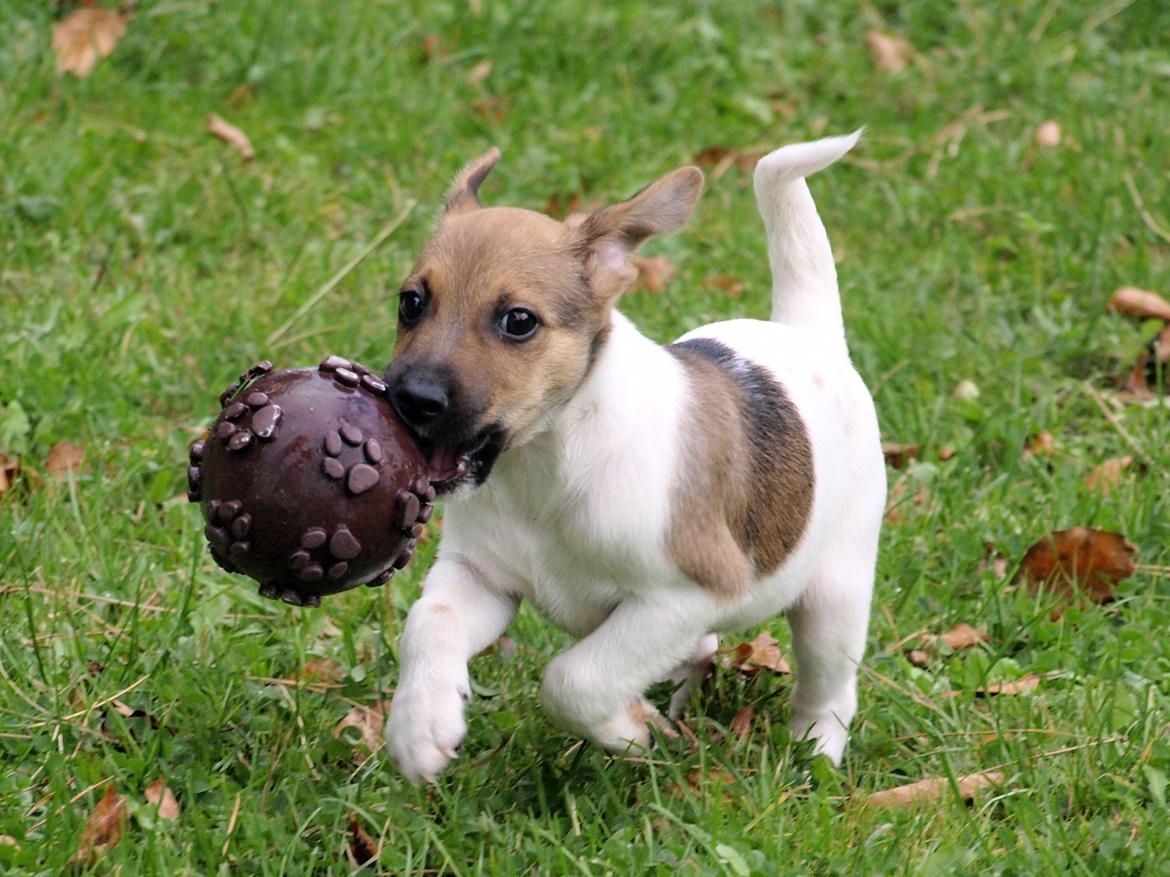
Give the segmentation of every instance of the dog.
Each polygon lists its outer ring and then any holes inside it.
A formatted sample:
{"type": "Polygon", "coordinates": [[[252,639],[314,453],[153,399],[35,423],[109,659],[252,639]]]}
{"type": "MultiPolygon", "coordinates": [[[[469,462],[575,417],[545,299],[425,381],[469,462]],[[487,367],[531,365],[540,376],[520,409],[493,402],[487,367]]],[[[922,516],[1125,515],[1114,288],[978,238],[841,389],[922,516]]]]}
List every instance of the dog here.
{"type": "Polygon", "coordinates": [[[419,438],[447,507],[441,546],[400,636],[400,675],[386,729],[388,751],[402,774],[413,782],[432,781],[455,756],[465,734],[469,660],[503,634],[524,599],[579,640],[546,666],[541,701],[551,722],[612,752],[651,744],[651,725],[666,721],[643,695],[650,685],[672,678],[683,683],[671,704],[676,712],[716,652],[716,636],[787,614],[797,664],[789,729],[838,765],[857,706],[856,675],[865,647],[886,481],[874,404],[847,351],[833,254],[805,178],[841,158],[858,141],[858,133],[781,147],[757,162],[753,179],[774,281],[771,320],[738,319],[702,326],[666,347],[646,338],[614,306],[637,279],[631,255],[648,238],[685,225],[704,186],[701,170],[687,166],[668,173],[630,199],[562,222],[531,210],[482,206],[477,191],[500,157],[497,149],[469,163],[450,187],[438,224],[400,290],[395,356],[384,374],[394,408],[419,438]]]}

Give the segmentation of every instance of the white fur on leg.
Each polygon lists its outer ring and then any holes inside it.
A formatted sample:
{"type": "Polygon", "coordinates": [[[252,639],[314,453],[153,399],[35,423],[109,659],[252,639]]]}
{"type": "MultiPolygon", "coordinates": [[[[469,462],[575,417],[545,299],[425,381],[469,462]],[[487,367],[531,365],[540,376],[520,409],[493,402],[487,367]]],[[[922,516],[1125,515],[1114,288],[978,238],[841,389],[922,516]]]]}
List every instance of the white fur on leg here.
{"type": "Polygon", "coordinates": [[[691,700],[713,662],[718,646],[718,635],[709,633],[700,640],[690,660],[678,668],[671,674],[670,681],[678,684],[678,688],[674,691],[669,702],[668,717],[673,720],[679,718],[691,700]]]}
{"type": "Polygon", "coordinates": [[[440,559],[429,573],[422,597],[411,607],[400,643],[400,674],[385,732],[389,753],[399,769],[411,782],[432,781],[454,757],[466,731],[464,708],[471,695],[466,661],[500,636],[515,614],[516,600],[491,591],[477,580],[471,569],[456,559],[440,559]]]}

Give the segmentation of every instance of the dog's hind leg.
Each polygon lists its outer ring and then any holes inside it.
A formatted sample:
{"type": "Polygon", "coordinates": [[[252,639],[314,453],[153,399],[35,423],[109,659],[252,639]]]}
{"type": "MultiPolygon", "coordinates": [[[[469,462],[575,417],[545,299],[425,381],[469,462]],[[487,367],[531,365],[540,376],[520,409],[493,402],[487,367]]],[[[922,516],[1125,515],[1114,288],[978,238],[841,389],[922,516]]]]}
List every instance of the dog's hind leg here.
{"type": "Polygon", "coordinates": [[[796,679],[791,705],[791,733],[795,740],[815,740],[814,752],[828,756],[835,765],[840,763],[848,737],[848,727],[857,709],[856,676],[865,648],[873,583],[877,531],[873,527],[873,539],[848,545],[824,565],[809,588],[788,612],[796,661],[796,679]]]}
{"type": "Polygon", "coordinates": [[[685,590],[666,589],[628,600],[618,605],[601,625],[574,646],[557,656],[546,668],[542,685],[542,700],[550,719],[561,727],[585,737],[607,749],[621,751],[633,744],[644,747],[650,744],[649,722],[663,728],[661,717],[642,697],[648,686],[668,678],[672,671],[692,658],[697,644],[706,637],[716,610],[714,598],[697,588],[685,590]]]}
{"type": "Polygon", "coordinates": [[[673,720],[680,717],[712,665],[718,646],[718,635],[709,633],[701,639],[690,659],[675,669],[668,679],[678,685],[669,700],[668,717],[673,720]]]}

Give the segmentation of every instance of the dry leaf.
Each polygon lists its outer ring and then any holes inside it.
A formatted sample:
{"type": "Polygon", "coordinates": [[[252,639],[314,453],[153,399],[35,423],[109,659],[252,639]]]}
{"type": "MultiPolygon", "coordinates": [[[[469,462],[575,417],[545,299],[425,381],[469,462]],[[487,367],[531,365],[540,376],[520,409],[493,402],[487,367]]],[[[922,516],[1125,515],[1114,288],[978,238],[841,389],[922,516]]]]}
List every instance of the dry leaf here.
{"type": "Polygon", "coordinates": [[[64,479],[80,471],[84,460],[84,448],[64,441],[54,445],[50,448],[46,463],[46,470],[52,476],[58,479],[64,479]]]}
{"type": "Polygon", "coordinates": [[[676,268],[669,260],[661,256],[655,257],[635,257],[629,261],[639,272],[639,282],[649,293],[657,293],[662,291],[676,275],[676,268]]]}
{"type": "Polygon", "coordinates": [[[7,835],[0,835],[0,845],[14,846],[19,850],[20,844],[14,837],[7,835]]]}
{"type": "Polygon", "coordinates": [[[948,632],[938,637],[932,637],[931,641],[940,641],[953,650],[960,650],[972,647],[978,644],[988,641],[989,637],[986,633],[966,623],[959,623],[948,632]]]}
{"type": "Polygon", "coordinates": [[[742,294],[744,287],[743,282],[733,276],[727,275],[712,275],[704,279],[702,283],[705,288],[721,290],[733,298],[739,298],[742,294]]]}
{"type": "Polygon", "coordinates": [[[110,56],[125,32],[127,19],[117,12],[97,6],[83,6],[52,26],[52,44],[57,56],[57,73],[71,73],[80,78],[88,77],[98,59],[110,56]]]}
{"type": "Polygon", "coordinates": [[[1121,315],[1135,317],[1142,319],[1158,319],[1170,321],[1170,302],[1156,293],[1133,287],[1122,287],[1115,291],[1109,302],[1108,308],[1121,315]]]}
{"type": "Polygon", "coordinates": [[[333,660],[326,658],[308,658],[299,673],[294,674],[296,678],[311,682],[330,683],[338,682],[346,676],[344,672],[333,660]]]}
{"type": "Polygon", "coordinates": [[[1061,130],[1059,124],[1053,120],[1046,120],[1037,129],[1035,133],[1035,142],[1040,146],[1046,148],[1052,148],[1058,146],[1061,140],[1061,130]]]}
{"type": "Polygon", "coordinates": [[[581,208],[581,197],[575,193],[567,195],[555,191],[548,199],[545,211],[550,217],[561,220],[572,214],[578,213],[581,208]]]}
{"type": "Polygon", "coordinates": [[[1093,603],[1106,603],[1114,600],[1114,586],[1134,572],[1134,557],[1138,549],[1126,540],[1122,534],[1081,527],[1051,533],[1030,547],[1023,558],[1017,578],[1023,578],[1034,593],[1045,585],[1066,603],[1078,594],[1084,594],[1093,603]]]}
{"type": "Polygon", "coordinates": [[[112,784],[106,786],[104,795],[90,815],[82,832],[78,848],[71,859],[71,863],[79,865],[88,865],[101,858],[121,840],[128,815],[124,798],[116,792],[112,784]]]}
{"type": "Polygon", "coordinates": [[[421,46],[422,56],[424,61],[428,61],[437,57],[442,58],[446,58],[446,52],[442,50],[439,36],[435,33],[429,33],[424,38],[421,46]]]}
{"type": "Polygon", "coordinates": [[[751,732],[754,721],[755,714],[752,706],[748,705],[738,711],[729,724],[729,730],[738,738],[741,743],[746,741],[751,732]]]}
{"type": "Polygon", "coordinates": [[[737,149],[724,146],[710,146],[701,150],[693,156],[692,160],[696,165],[711,168],[711,176],[715,179],[719,179],[733,166],[741,170],[753,170],[758,161],[770,150],[763,148],[737,149]]]}
{"type": "Polygon", "coordinates": [[[882,442],[882,451],[885,457],[887,464],[896,469],[902,469],[911,461],[917,459],[919,455],[919,448],[918,444],[908,443],[882,442]]]}
{"type": "Polygon", "coordinates": [[[1041,677],[1034,674],[1028,674],[1021,678],[1004,682],[990,684],[985,688],[975,690],[975,696],[995,696],[999,695],[1008,696],[1015,695],[1035,689],[1041,681],[1041,677]]]}
{"type": "Polygon", "coordinates": [[[179,818],[181,811],[174,793],[167,786],[163,777],[159,777],[147,787],[144,793],[146,800],[151,804],[158,805],[158,814],[162,819],[175,820],[179,818]]]}
{"type": "Polygon", "coordinates": [[[1048,431],[1043,431],[1028,438],[1022,453],[1027,456],[1048,457],[1054,456],[1056,449],[1054,435],[1048,431]]]}
{"type": "Polygon", "coordinates": [[[238,152],[245,161],[251,161],[255,156],[255,152],[249,139],[244,132],[215,113],[209,113],[206,118],[207,129],[210,134],[227,144],[238,152]]]}
{"type": "Polygon", "coordinates": [[[1084,480],[1089,489],[1107,493],[1113,488],[1121,484],[1124,472],[1131,466],[1134,460],[1133,456],[1125,456],[1107,460],[1093,469],[1084,480]]]}
{"type": "Polygon", "coordinates": [[[18,458],[10,457],[0,453],[0,500],[10,490],[15,483],[20,470],[18,458]]]}
{"type": "Polygon", "coordinates": [[[380,854],[380,847],[370,836],[360,822],[356,814],[349,813],[349,839],[347,847],[347,855],[354,866],[360,866],[377,859],[380,854]]]}
{"type": "Polygon", "coordinates": [[[333,729],[333,737],[340,738],[346,729],[355,728],[361,733],[359,741],[371,754],[379,752],[384,743],[385,705],[379,702],[370,707],[360,705],[353,707],[337,724],[333,729]]]}
{"type": "Polygon", "coordinates": [[[899,72],[906,69],[912,50],[910,44],[903,38],[883,33],[876,30],[870,30],[866,36],[866,45],[876,69],[889,72],[899,72]]]}
{"type": "Polygon", "coordinates": [[[760,633],[751,642],[743,642],[733,647],[721,649],[719,653],[722,657],[722,663],[725,668],[735,668],[745,675],[754,676],[766,669],[778,674],[787,674],[791,669],[779,650],[776,639],[765,631],[760,633]]]}
{"type": "Polygon", "coordinates": [[[907,657],[911,664],[917,667],[924,669],[929,666],[929,654],[926,650],[916,649],[907,653],[907,657]]]}
{"type": "Polygon", "coordinates": [[[472,103],[472,107],[480,117],[502,124],[506,120],[511,104],[510,98],[494,95],[485,95],[475,99],[472,103]]]}
{"type": "Polygon", "coordinates": [[[686,786],[673,782],[668,788],[670,797],[685,797],[689,794],[709,795],[713,792],[718,792],[723,803],[730,805],[734,800],[733,789],[737,782],[733,774],[720,767],[711,767],[705,771],[700,768],[693,769],[686,774],[686,786]]]}
{"type": "Polygon", "coordinates": [[[980,397],[981,392],[977,384],[967,378],[959,382],[953,389],[951,393],[951,397],[956,400],[972,402],[980,397]]]}
{"type": "Polygon", "coordinates": [[[896,809],[922,803],[931,803],[941,801],[948,796],[956,785],[960,796],[965,801],[971,800],[977,792],[987,786],[1001,783],[1003,778],[1002,773],[998,771],[985,771],[978,773],[959,777],[954,784],[947,777],[931,778],[870,794],[863,799],[862,805],[887,809],[896,809]]]}
{"type": "Polygon", "coordinates": [[[483,60],[472,68],[468,73],[466,77],[467,85],[474,86],[482,82],[491,74],[493,65],[491,60],[483,60]]]}
{"type": "Polygon", "coordinates": [[[955,450],[947,446],[942,446],[938,448],[937,454],[938,458],[941,462],[945,462],[951,459],[955,456],[955,450]]]}

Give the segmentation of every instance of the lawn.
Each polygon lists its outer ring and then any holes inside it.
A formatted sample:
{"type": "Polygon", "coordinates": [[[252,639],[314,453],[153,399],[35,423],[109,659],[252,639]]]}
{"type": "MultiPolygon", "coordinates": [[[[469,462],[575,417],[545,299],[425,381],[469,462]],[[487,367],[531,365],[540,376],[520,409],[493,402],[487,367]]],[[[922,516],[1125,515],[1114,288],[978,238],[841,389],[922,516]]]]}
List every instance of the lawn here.
{"type": "MultiPolygon", "coordinates": [[[[0,500],[0,836],[0,873],[59,874],[83,847],[83,828],[110,788],[129,814],[95,871],[126,874],[349,874],[357,826],[381,852],[364,868],[391,874],[1146,874],[1170,872],[1170,423],[1165,405],[1119,401],[1117,387],[1157,327],[1107,312],[1109,296],[1124,284],[1170,293],[1170,6],[1156,0],[779,3],[407,2],[142,0],[118,47],[85,78],[57,74],[49,27],[70,4],[0,0],[0,452],[18,475],[0,500]],[[894,500],[883,540],[860,713],[841,769],[814,758],[785,731],[791,676],[719,667],[685,718],[695,737],[663,742],[649,759],[614,758],[553,730],[537,708],[540,669],[569,639],[526,609],[508,634],[515,645],[477,658],[466,753],[434,788],[414,789],[362,744],[362,723],[394,690],[397,633],[432,557],[441,515],[417,561],[389,587],[330,597],[318,611],[283,606],[216,568],[204,550],[198,511],[184,500],[186,445],[212,420],[218,390],[254,360],[307,364],[332,351],[383,367],[393,346],[395,294],[455,170],[494,143],[505,156],[483,191],[487,201],[547,209],[619,199],[675,166],[705,158],[708,187],[689,227],[647,249],[678,269],[664,289],[630,293],[622,308],[660,341],[712,319],[767,314],[769,278],[747,161],[733,153],[862,126],[869,128],[859,151],[812,183],[838,258],[852,356],[874,392],[885,439],[919,446],[916,460],[889,472],[894,500]],[[1012,582],[1022,554],[1047,532],[1082,525],[1123,533],[1141,552],[1111,605],[1076,604],[1055,619],[1052,601],[1012,582]],[[926,778],[953,779],[993,769],[998,779],[965,801],[956,782],[917,806],[867,807],[868,794],[926,778]],[[879,70],[865,45],[871,29],[905,39],[912,48],[905,70],[879,70]],[[917,667],[907,653],[962,622],[988,635],[971,649],[935,644],[917,667]],[[205,130],[209,112],[240,126],[256,149],[252,162],[205,130]],[[1125,455],[1135,459],[1111,491],[1085,484],[1094,466],[1125,455]],[[167,820],[145,797],[159,777],[175,795],[181,815],[167,820]],[[85,455],[72,477],[59,477],[62,442],[85,455]],[[978,696],[992,685],[1040,677],[1022,693],[978,696]],[[1036,141],[1045,120],[1058,123],[1059,144],[1036,141]],[[385,243],[369,245],[417,199],[385,243]]],[[[780,618],[767,628],[787,648],[780,618]]]]}

